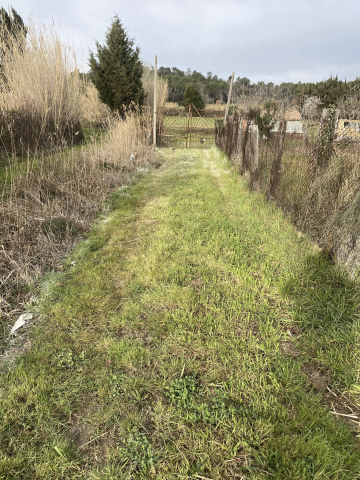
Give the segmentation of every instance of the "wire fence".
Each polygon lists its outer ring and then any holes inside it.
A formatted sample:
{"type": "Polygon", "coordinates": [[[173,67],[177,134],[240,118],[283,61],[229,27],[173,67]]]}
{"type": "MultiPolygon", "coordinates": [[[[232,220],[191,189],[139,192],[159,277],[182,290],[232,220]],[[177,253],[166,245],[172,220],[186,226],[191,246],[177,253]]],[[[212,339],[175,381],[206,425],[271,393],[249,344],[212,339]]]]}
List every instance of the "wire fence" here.
{"type": "Polygon", "coordinates": [[[219,118],[223,118],[223,111],[211,110],[198,110],[192,103],[183,108],[161,107],[158,110],[157,123],[157,144],[159,147],[184,148],[208,148],[215,145],[215,129],[214,122],[219,118]]]}
{"type": "Polygon", "coordinates": [[[280,118],[267,136],[260,132],[258,126],[248,119],[240,117],[236,112],[227,118],[225,123],[216,124],[216,145],[227,154],[231,161],[248,180],[251,188],[265,193],[268,200],[274,200],[288,214],[295,225],[307,233],[331,255],[335,257],[353,276],[360,267],[360,121],[340,118],[338,109],[323,109],[321,119],[316,122],[304,121],[293,123],[280,118]]]}

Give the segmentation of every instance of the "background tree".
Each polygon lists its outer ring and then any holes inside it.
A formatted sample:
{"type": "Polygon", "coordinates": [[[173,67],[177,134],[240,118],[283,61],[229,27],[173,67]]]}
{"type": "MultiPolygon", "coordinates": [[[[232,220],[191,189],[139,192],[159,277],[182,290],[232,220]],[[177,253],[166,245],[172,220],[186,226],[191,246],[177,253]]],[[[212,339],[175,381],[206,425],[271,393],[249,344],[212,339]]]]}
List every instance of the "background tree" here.
{"type": "Polygon", "coordinates": [[[15,9],[9,6],[9,14],[2,6],[0,9],[0,30],[1,54],[2,56],[11,50],[12,41],[17,40],[19,46],[19,42],[23,42],[25,45],[26,34],[27,36],[27,30],[21,17],[15,10],[15,9]]]}
{"type": "Polygon", "coordinates": [[[109,106],[112,111],[116,111],[123,112],[125,108],[133,103],[142,106],[144,102],[144,91],[142,85],[141,79],[143,72],[143,67],[139,57],[140,52],[139,47],[134,48],[134,40],[130,39],[120,20],[117,15],[112,20],[111,27],[107,30],[105,45],[101,45],[96,41],[97,52],[96,57],[91,51],[89,60],[90,72],[90,76],[99,93],[100,100],[109,106]]]}
{"type": "Polygon", "coordinates": [[[182,103],[184,99],[184,95],[186,86],[192,83],[201,95],[204,102],[209,103],[214,103],[218,100],[226,101],[229,87],[226,81],[219,79],[216,75],[212,76],[211,72],[208,72],[206,77],[195,70],[191,72],[191,75],[187,75],[186,72],[175,67],[171,68],[167,67],[159,67],[158,72],[159,76],[163,76],[167,80],[169,88],[169,101],[182,103]]]}
{"type": "Polygon", "coordinates": [[[184,96],[183,105],[186,106],[191,103],[199,110],[204,108],[204,103],[200,94],[193,84],[188,84],[185,89],[184,96]]]}

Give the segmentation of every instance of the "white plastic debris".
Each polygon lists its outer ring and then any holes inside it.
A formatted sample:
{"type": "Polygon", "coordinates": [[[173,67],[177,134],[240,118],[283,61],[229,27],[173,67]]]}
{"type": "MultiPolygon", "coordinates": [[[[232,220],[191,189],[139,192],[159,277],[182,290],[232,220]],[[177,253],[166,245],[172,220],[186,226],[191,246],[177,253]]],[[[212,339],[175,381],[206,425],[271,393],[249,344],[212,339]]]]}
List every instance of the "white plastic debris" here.
{"type": "Polygon", "coordinates": [[[71,264],[73,266],[77,265],[76,264],[76,261],[72,261],[71,264]]]}
{"type": "Polygon", "coordinates": [[[145,167],[141,167],[137,168],[137,173],[141,173],[148,174],[150,171],[150,169],[145,167]]]}
{"type": "Polygon", "coordinates": [[[130,155],[130,160],[134,160],[135,158],[133,154],[130,155]]]}
{"type": "Polygon", "coordinates": [[[12,328],[10,332],[10,335],[14,334],[17,330],[26,324],[26,322],[32,320],[33,316],[33,314],[31,313],[25,313],[27,314],[22,314],[15,323],[12,328]]]}

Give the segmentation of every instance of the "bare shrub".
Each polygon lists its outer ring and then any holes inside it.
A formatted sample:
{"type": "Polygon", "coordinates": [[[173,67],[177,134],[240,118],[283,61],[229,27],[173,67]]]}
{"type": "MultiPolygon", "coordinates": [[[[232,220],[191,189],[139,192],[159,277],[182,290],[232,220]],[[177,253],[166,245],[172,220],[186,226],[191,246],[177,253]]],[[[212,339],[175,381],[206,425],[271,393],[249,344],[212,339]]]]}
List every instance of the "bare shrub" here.
{"type": "Polygon", "coordinates": [[[322,102],[321,101],[319,97],[315,96],[310,96],[306,98],[305,99],[301,108],[300,111],[302,118],[308,120],[312,121],[319,120],[319,119],[321,115],[321,111],[320,107],[322,102]]]}
{"type": "Polygon", "coordinates": [[[177,102],[165,102],[165,105],[163,105],[167,108],[179,108],[179,103],[177,102]]]}
{"type": "Polygon", "coordinates": [[[79,102],[80,80],[76,64],[75,54],[70,44],[62,43],[54,26],[36,25],[30,21],[28,25],[28,35],[25,40],[23,32],[19,31],[17,36],[11,37],[9,48],[1,47],[3,53],[1,61],[0,92],[1,127],[0,136],[2,145],[13,153],[29,149],[33,151],[42,148],[63,147],[80,139],[80,111],[79,102]]]}
{"type": "Polygon", "coordinates": [[[276,105],[276,110],[278,113],[279,119],[283,117],[285,113],[294,102],[294,97],[290,90],[285,86],[270,84],[260,82],[257,84],[248,86],[244,85],[239,85],[235,83],[233,87],[233,97],[235,100],[242,115],[247,115],[253,112],[257,112],[262,113],[266,105],[270,102],[276,105]]]}
{"type": "Polygon", "coordinates": [[[360,119],[360,79],[357,79],[358,81],[350,91],[340,99],[337,106],[339,111],[340,118],[356,119],[360,119]]]}

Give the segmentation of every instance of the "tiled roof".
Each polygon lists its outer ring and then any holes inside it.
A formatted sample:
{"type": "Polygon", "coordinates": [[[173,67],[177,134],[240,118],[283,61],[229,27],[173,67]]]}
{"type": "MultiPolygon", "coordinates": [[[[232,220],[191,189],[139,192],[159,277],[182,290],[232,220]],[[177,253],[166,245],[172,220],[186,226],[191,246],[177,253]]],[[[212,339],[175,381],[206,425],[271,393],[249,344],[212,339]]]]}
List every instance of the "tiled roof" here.
{"type": "Polygon", "coordinates": [[[299,112],[295,110],[291,111],[289,111],[285,112],[285,117],[283,118],[287,121],[301,121],[302,119],[302,118],[299,112]]]}

